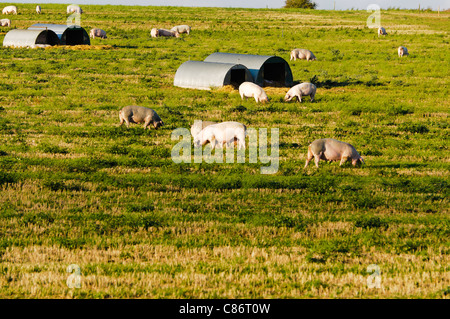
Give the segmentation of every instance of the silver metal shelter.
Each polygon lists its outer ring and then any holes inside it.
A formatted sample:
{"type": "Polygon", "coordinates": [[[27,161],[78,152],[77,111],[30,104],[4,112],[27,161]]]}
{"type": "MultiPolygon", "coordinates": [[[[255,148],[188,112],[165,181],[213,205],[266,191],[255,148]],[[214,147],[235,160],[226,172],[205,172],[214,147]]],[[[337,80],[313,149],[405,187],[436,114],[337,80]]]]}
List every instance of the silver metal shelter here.
{"type": "Polygon", "coordinates": [[[289,87],[293,85],[293,78],[291,70],[288,63],[283,58],[276,56],[255,55],[245,54],[238,54],[217,52],[208,56],[204,61],[207,62],[234,63],[241,64],[247,67],[252,75],[254,80],[253,82],[261,86],[264,86],[268,84],[276,84],[289,87]]]}
{"type": "Polygon", "coordinates": [[[88,34],[85,29],[80,26],[76,25],[47,24],[37,23],[29,27],[28,30],[51,30],[56,33],[59,39],[61,45],[90,45],[90,39],[88,34]]]}
{"type": "Polygon", "coordinates": [[[188,88],[209,90],[209,89],[226,85],[231,85],[238,87],[243,82],[248,81],[253,82],[252,76],[249,70],[244,65],[233,63],[222,63],[198,61],[186,61],[178,68],[174,78],[174,85],[179,87],[188,88]]]}
{"type": "Polygon", "coordinates": [[[36,45],[58,45],[60,42],[58,37],[56,33],[50,30],[33,30],[13,29],[8,32],[5,36],[3,42],[3,46],[8,47],[10,46],[15,47],[33,47],[36,45]]]}

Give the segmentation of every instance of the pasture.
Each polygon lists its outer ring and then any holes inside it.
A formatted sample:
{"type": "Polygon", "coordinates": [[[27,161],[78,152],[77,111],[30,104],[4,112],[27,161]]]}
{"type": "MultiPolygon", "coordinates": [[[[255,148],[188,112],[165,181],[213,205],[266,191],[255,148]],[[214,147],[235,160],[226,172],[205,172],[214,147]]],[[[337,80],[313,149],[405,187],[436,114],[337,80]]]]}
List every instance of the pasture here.
{"type": "MultiPolygon", "coordinates": [[[[82,5],[81,27],[105,29],[108,39],[91,39],[91,46],[62,46],[43,49],[0,48],[0,298],[450,298],[449,139],[449,12],[381,10],[381,22],[389,34],[378,38],[376,29],[366,28],[367,11],[339,11],[82,5]],[[289,62],[295,83],[312,81],[318,87],[314,103],[305,98],[302,103],[282,101],[288,88],[266,87],[271,102],[257,105],[253,99],[241,100],[238,91],[231,86],[205,91],[173,87],[174,72],[186,60],[202,60],[214,51],[280,56],[289,62]],[[273,175],[260,174],[261,163],[173,163],[170,150],[179,142],[171,139],[172,130],[190,127],[194,120],[237,121],[253,128],[279,128],[279,170],[273,175]],[[352,143],[367,163],[359,167],[322,162],[317,170],[312,163],[303,170],[308,146],[314,139],[329,137],[352,143]],[[132,104],[150,107],[158,113],[166,124],[158,130],[143,130],[142,125],[119,126],[118,110],[132,104]],[[151,28],[169,28],[182,23],[192,26],[191,34],[175,38],[150,38],[151,28]],[[317,61],[288,61],[291,49],[307,48],[316,55],[317,61]],[[80,267],[81,288],[69,288],[67,267],[73,263],[80,267]],[[381,288],[369,288],[367,267],[377,264],[381,277],[381,288]],[[410,55],[399,59],[396,48],[406,46],[410,55]]],[[[34,4],[17,4],[20,14],[5,16],[13,21],[11,27],[0,27],[0,42],[12,27],[24,29],[34,23],[66,23],[66,4],[42,4],[42,15],[36,15],[34,4]]]]}

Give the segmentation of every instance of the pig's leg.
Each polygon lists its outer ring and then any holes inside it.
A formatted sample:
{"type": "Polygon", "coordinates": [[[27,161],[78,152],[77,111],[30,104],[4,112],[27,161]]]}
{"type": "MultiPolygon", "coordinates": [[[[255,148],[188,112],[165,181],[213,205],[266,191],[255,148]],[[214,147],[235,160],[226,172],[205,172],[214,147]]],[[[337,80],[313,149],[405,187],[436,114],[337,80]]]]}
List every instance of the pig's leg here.
{"type": "Polygon", "coordinates": [[[311,160],[315,157],[314,156],[309,150],[308,153],[304,168],[306,168],[311,160]]]}
{"type": "Polygon", "coordinates": [[[321,154],[317,155],[314,155],[315,164],[316,168],[319,168],[319,162],[321,155],[321,154]]]}
{"type": "Polygon", "coordinates": [[[127,117],[122,118],[125,120],[126,126],[128,129],[130,125],[130,123],[129,118],[127,117]]]}
{"type": "Polygon", "coordinates": [[[151,123],[151,119],[149,118],[148,117],[145,121],[144,126],[144,130],[148,127],[150,131],[149,123],[150,124],[151,123]]]}
{"type": "Polygon", "coordinates": [[[339,166],[342,166],[348,159],[349,158],[345,155],[344,154],[341,158],[341,160],[339,166]]]}

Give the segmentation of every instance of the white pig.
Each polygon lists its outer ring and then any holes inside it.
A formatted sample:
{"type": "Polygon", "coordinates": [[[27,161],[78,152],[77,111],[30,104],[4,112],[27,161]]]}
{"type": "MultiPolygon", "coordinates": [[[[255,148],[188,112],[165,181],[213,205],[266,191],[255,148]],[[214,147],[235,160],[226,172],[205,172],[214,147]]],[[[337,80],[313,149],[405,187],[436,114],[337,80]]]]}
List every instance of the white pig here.
{"type": "Polygon", "coordinates": [[[191,135],[194,139],[195,141],[196,136],[205,128],[210,125],[217,124],[217,122],[209,121],[203,121],[197,120],[199,121],[194,121],[194,123],[191,127],[191,135]]]}
{"type": "Polygon", "coordinates": [[[5,26],[9,27],[11,26],[11,22],[10,19],[1,19],[0,22],[0,26],[5,26]]]}
{"type": "Polygon", "coordinates": [[[258,85],[252,82],[243,82],[239,87],[239,93],[242,99],[246,98],[247,99],[250,97],[254,97],[254,98],[257,103],[260,102],[268,102],[269,100],[267,95],[263,89],[258,85]]]}
{"type": "Polygon", "coordinates": [[[67,14],[73,13],[77,13],[82,14],[83,12],[83,11],[78,5],[72,4],[73,5],[68,5],[67,8],[67,14]]]}
{"type": "Polygon", "coordinates": [[[378,36],[383,35],[387,35],[387,33],[385,29],[385,28],[380,26],[378,30],[378,36]]]}
{"type": "Polygon", "coordinates": [[[153,28],[151,31],[151,37],[155,38],[159,36],[159,30],[157,28],[153,28]]]}
{"type": "Polygon", "coordinates": [[[179,26],[175,26],[170,30],[172,31],[176,31],[180,33],[180,34],[185,33],[187,33],[189,36],[191,29],[191,27],[187,25],[177,25],[179,26]]]}
{"type": "Polygon", "coordinates": [[[403,46],[400,46],[398,49],[398,55],[399,57],[403,57],[405,55],[409,55],[407,48],[403,46]]]}
{"type": "Polygon", "coordinates": [[[221,148],[223,148],[223,144],[226,144],[234,142],[238,142],[238,149],[245,148],[246,127],[243,123],[229,121],[210,125],[201,130],[194,139],[194,145],[197,147],[205,145],[210,142],[213,150],[216,145],[221,148]]]}
{"type": "Polygon", "coordinates": [[[316,87],[314,84],[307,82],[303,82],[305,83],[298,84],[291,88],[286,94],[284,100],[286,101],[290,101],[295,97],[297,97],[299,103],[300,102],[302,101],[301,97],[304,96],[310,96],[311,100],[311,102],[314,101],[315,96],[316,92],[316,87]]]}
{"type": "Polygon", "coordinates": [[[359,162],[364,163],[363,159],[352,145],[348,143],[329,138],[314,140],[308,147],[307,159],[304,167],[306,168],[311,160],[314,158],[315,162],[315,166],[318,168],[319,160],[334,161],[340,161],[340,166],[344,164],[347,160],[351,160],[354,167],[359,162]]]}
{"type": "Polygon", "coordinates": [[[94,39],[96,38],[94,37],[101,37],[99,38],[105,39],[107,38],[106,33],[106,31],[96,28],[94,28],[90,30],[90,37],[94,39]]]}
{"type": "Polygon", "coordinates": [[[12,5],[11,6],[7,6],[2,10],[2,14],[17,14],[17,7],[12,5]]]}
{"type": "Polygon", "coordinates": [[[293,60],[295,61],[297,58],[309,61],[317,60],[314,54],[309,50],[305,49],[293,49],[291,52],[290,57],[291,62],[293,60]]]}

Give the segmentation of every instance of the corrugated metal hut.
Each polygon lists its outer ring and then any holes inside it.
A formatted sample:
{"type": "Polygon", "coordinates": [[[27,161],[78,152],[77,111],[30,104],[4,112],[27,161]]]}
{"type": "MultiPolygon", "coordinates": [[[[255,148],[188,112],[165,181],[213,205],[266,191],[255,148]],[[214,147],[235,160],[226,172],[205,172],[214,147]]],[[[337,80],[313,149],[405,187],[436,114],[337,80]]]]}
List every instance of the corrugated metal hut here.
{"type": "Polygon", "coordinates": [[[238,87],[242,82],[249,81],[254,81],[250,72],[244,65],[233,63],[215,63],[200,61],[186,61],[178,69],[175,75],[174,81],[174,85],[179,87],[208,90],[215,87],[221,87],[225,85],[231,85],[238,87]]]}
{"type": "Polygon", "coordinates": [[[247,67],[253,77],[255,83],[261,86],[265,86],[267,84],[275,84],[289,87],[293,85],[293,78],[291,70],[288,63],[283,58],[276,56],[253,55],[247,54],[238,54],[217,52],[208,56],[204,61],[207,62],[234,63],[241,64],[247,67]]]}
{"type": "Polygon", "coordinates": [[[60,45],[90,45],[90,39],[88,34],[85,29],[80,26],[74,25],[47,24],[37,23],[29,27],[28,30],[51,30],[56,33],[60,40],[60,45]]]}
{"type": "Polygon", "coordinates": [[[58,45],[60,42],[58,37],[56,33],[50,30],[31,30],[13,29],[8,32],[5,36],[3,42],[3,46],[8,47],[8,46],[19,47],[33,47],[40,44],[49,45],[58,45]]]}

